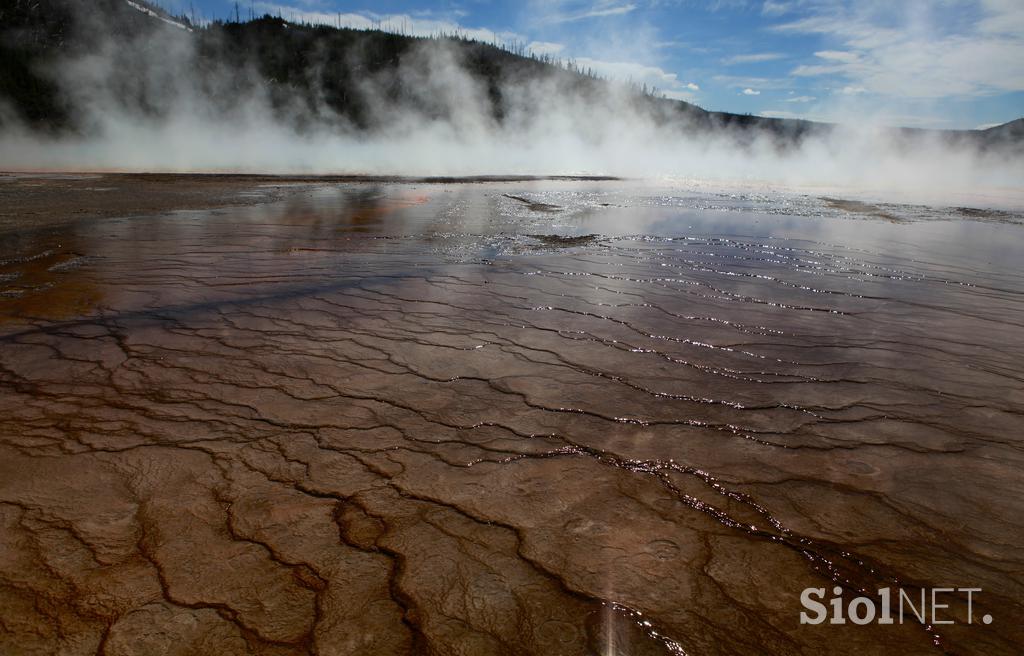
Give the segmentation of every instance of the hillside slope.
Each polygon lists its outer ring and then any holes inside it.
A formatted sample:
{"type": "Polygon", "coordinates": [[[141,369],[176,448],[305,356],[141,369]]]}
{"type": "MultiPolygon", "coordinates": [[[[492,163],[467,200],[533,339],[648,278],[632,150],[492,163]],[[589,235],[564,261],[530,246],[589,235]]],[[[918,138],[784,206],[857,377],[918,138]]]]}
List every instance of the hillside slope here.
{"type": "MultiPolygon", "coordinates": [[[[464,121],[469,129],[482,122],[521,124],[556,111],[574,125],[596,120],[593,107],[697,135],[723,132],[741,143],[768,136],[780,149],[834,129],[828,124],[707,111],[688,103],[659,97],[540,59],[517,55],[490,44],[456,38],[420,38],[390,33],[293,24],[269,15],[244,23],[216,23],[201,27],[191,25],[187,18],[170,16],[142,0],[95,0],[87,5],[73,0],[12,0],[0,9],[0,125],[23,124],[36,131],[85,133],[95,128],[96,116],[117,110],[150,117],[188,110],[218,116],[249,113],[254,105],[268,108],[274,120],[297,127],[333,125],[349,131],[387,131],[411,116],[424,121],[464,121]]],[[[1024,129],[1016,122],[985,131],[900,131],[899,138],[908,141],[937,134],[952,142],[971,143],[987,149],[1022,149],[1024,129]]]]}

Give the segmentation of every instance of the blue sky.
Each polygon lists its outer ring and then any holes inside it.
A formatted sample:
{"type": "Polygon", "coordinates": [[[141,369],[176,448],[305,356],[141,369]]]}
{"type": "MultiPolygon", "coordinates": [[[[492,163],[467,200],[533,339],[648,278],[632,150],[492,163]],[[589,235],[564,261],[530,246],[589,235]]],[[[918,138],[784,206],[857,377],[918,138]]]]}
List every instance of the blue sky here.
{"type": "MultiPolygon", "coordinates": [[[[712,110],[837,121],[871,119],[880,124],[954,128],[989,126],[1024,116],[1024,0],[535,0],[504,2],[493,0],[239,0],[243,18],[252,6],[257,13],[280,13],[287,18],[363,27],[379,24],[420,34],[457,30],[482,39],[526,43],[533,51],[571,59],[608,77],[627,78],[712,110]]],[[[233,15],[235,0],[191,0],[197,14],[207,18],[233,15]]],[[[163,0],[173,10],[189,10],[190,0],[163,0]]]]}

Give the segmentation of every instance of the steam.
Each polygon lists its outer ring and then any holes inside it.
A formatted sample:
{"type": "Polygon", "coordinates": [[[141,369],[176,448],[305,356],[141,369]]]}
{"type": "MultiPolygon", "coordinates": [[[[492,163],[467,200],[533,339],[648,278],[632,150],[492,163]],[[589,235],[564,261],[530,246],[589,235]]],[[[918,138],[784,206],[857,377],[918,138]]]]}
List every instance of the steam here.
{"type": "Polygon", "coordinates": [[[272,92],[253,69],[222,68],[211,71],[199,58],[194,36],[168,25],[130,43],[108,39],[90,54],[56,63],[48,72],[78,112],[79,135],[46,136],[32,131],[0,110],[0,170],[32,170],[374,174],[421,176],[594,174],[634,177],[676,177],[908,191],[923,195],[938,191],[1024,187],[1024,160],[1019,151],[981,150],[967,140],[957,143],[934,134],[907,138],[887,129],[851,123],[789,144],[768,133],[697,129],[653,103],[639,102],[635,90],[611,83],[600,94],[579,92],[566,75],[546,75],[516,80],[502,89],[504,117],[493,118],[487,88],[464,67],[459,48],[443,40],[424,40],[399,65],[397,75],[410,100],[395,105],[386,92],[396,78],[367,76],[357,90],[374,122],[359,128],[332,111],[314,87],[314,102],[271,103],[272,92]]]}

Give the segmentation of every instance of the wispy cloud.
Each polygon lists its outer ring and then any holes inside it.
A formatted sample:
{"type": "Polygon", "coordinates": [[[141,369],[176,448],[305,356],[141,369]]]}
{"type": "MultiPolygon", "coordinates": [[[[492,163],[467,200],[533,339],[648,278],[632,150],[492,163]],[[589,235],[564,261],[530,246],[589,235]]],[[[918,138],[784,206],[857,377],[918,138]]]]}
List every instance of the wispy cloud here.
{"type": "Polygon", "coordinates": [[[770,16],[775,16],[787,13],[793,10],[793,6],[797,3],[777,0],[765,0],[762,6],[762,14],[770,16]]]}
{"type": "Polygon", "coordinates": [[[659,67],[631,62],[623,62],[607,61],[589,58],[576,58],[575,63],[585,69],[590,68],[596,73],[607,78],[620,81],[628,81],[638,85],[646,84],[650,88],[656,88],[670,98],[690,101],[696,99],[695,92],[700,91],[700,86],[696,82],[680,80],[677,74],[665,70],[659,67]]]}
{"type": "Polygon", "coordinates": [[[538,14],[536,22],[542,24],[555,24],[568,23],[590,19],[625,15],[637,9],[637,5],[632,3],[625,3],[614,0],[598,0],[594,2],[580,2],[573,0],[565,1],[560,2],[546,2],[542,5],[545,10],[538,14]]]}
{"type": "Polygon", "coordinates": [[[771,118],[793,119],[814,120],[819,120],[818,117],[811,118],[807,115],[797,112],[781,110],[765,110],[760,112],[760,115],[771,118]]]}
{"type": "Polygon", "coordinates": [[[705,3],[705,8],[709,11],[713,12],[734,10],[746,8],[750,3],[750,0],[710,0],[705,3]]]}
{"type": "Polygon", "coordinates": [[[800,65],[793,69],[790,74],[799,77],[810,77],[834,74],[844,74],[847,69],[843,66],[839,65],[800,65]]]}
{"type": "Polygon", "coordinates": [[[529,51],[537,55],[556,55],[563,52],[565,49],[565,45],[560,43],[538,41],[530,42],[527,48],[529,51]]]}
{"type": "Polygon", "coordinates": [[[746,87],[764,89],[772,89],[777,90],[792,88],[792,81],[787,78],[775,78],[751,76],[740,76],[720,74],[712,77],[715,82],[727,87],[742,89],[746,87]]]}
{"type": "Polygon", "coordinates": [[[814,53],[815,56],[826,60],[848,63],[853,63],[859,61],[860,57],[856,52],[825,50],[827,51],[819,51],[814,53]]]}
{"type": "Polygon", "coordinates": [[[785,99],[785,102],[790,103],[808,103],[813,101],[817,98],[813,96],[802,95],[785,99]]]}
{"type": "Polygon", "coordinates": [[[742,64],[766,62],[786,58],[785,54],[774,52],[767,52],[765,53],[758,53],[735,55],[722,59],[721,63],[727,66],[742,64]]]}
{"type": "Polygon", "coordinates": [[[793,13],[813,7],[828,9],[830,5],[836,5],[839,0],[764,0],[761,6],[761,12],[763,16],[775,17],[793,13]]]}
{"type": "Polygon", "coordinates": [[[759,90],[755,90],[751,88],[746,88],[741,92],[745,95],[752,96],[760,95],[761,92],[759,90]]]}
{"type": "Polygon", "coordinates": [[[829,5],[827,10],[819,7],[802,18],[774,26],[774,30],[785,33],[816,34],[840,47],[815,52],[815,62],[802,63],[790,72],[797,77],[833,76],[845,81],[849,87],[893,98],[975,97],[1024,90],[1024,3],[1016,0],[962,0],[977,17],[968,21],[950,22],[940,3],[915,4],[916,11],[907,11],[907,6],[899,2],[889,10],[878,4],[846,6],[829,5]]]}

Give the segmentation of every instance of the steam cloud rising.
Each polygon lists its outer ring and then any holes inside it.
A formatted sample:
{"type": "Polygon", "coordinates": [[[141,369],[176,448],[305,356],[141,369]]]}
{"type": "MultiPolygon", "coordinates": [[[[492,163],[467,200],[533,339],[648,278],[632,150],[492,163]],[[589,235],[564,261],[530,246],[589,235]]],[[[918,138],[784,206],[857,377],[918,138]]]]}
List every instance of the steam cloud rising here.
{"type": "Polygon", "coordinates": [[[132,39],[107,37],[90,55],[67,57],[46,70],[75,110],[80,130],[74,135],[42,135],[23,126],[0,106],[0,168],[7,170],[132,170],[177,172],[358,173],[399,175],[600,174],[636,177],[675,176],[918,191],[989,188],[1022,188],[1024,161],[1018,151],[978,149],[970,140],[950,140],[934,133],[905,138],[886,128],[849,124],[786,144],[767,131],[696,130],[678,115],[667,115],[666,103],[648,103],[639,109],[635,89],[610,83],[600,95],[578,93],[563,75],[539,75],[504,83],[501,119],[494,117],[485,83],[465,68],[461,49],[446,40],[422,40],[389,77],[366,75],[356,89],[373,120],[372,128],[358,127],[331,110],[327,101],[271,103],[271,92],[254,68],[219,67],[200,57],[195,36],[169,25],[132,39]],[[395,103],[386,92],[397,80],[407,95],[407,102],[395,103]]]}

